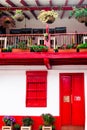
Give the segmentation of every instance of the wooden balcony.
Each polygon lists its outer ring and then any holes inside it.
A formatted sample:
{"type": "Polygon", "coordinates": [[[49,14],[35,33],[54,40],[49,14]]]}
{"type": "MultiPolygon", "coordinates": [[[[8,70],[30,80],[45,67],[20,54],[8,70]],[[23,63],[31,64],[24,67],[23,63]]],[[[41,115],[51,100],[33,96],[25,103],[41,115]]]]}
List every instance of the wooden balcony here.
{"type": "MultiPolygon", "coordinates": [[[[51,66],[58,65],[87,65],[87,52],[75,52],[77,51],[73,52],[51,52],[47,51],[49,52],[15,52],[17,53],[13,52],[0,52],[0,65],[31,65],[29,66],[34,65],[42,65],[40,66],[44,65],[48,68],[46,69],[50,69],[53,67],[51,66]]],[[[21,40],[25,40],[27,41],[29,37],[33,37],[34,39],[34,40],[32,38],[32,44],[34,44],[34,41],[35,39],[35,43],[38,42],[38,37],[43,37],[43,35],[25,35],[27,34],[13,35],[8,34],[6,35],[0,35],[0,37],[5,37],[7,38],[7,42],[6,46],[11,45],[17,44],[16,41],[17,40],[19,39],[16,39],[17,37],[21,39],[21,40]]],[[[72,44],[73,44],[70,39],[72,36],[76,37],[76,34],[58,34],[54,35],[55,34],[51,35],[57,39],[56,44],[59,45],[58,43],[59,43],[59,39],[60,37],[60,42],[61,40],[64,44],[65,39],[64,39],[65,37],[63,36],[66,36],[67,40],[70,40],[70,43],[68,42],[66,43],[72,44]]],[[[87,37],[87,33],[83,33],[85,34],[80,34],[78,35],[82,35],[86,37],[87,37]]],[[[77,39],[72,38],[74,39],[72,41],[76,43],[77,39]]],[[[53,45],[52,48],[54,47],[53,45]]],[[[61,42],[60,43],[62,44],[61,42]]]]}
{"type": "MultiPolygon", "coordinates": [[[[5,47],[11,45],[15,45],[19,42],[21,41],[25,41],[27,45],[28,44],[43,44],[44,36],[44,34],[0,34],[0,48],[5,47]],[[5,41],[3,44],[2,40],[6,40],[5,41]]],[[[62,33],[50,34],[51,39],[50,43],[50,47],[53,48],[55,48],[55,46],[60,46],[64,44],[77,44],[85,42],[85,39],[87,42],[87,32],[83,32],[85,33],[62,33]]]]}

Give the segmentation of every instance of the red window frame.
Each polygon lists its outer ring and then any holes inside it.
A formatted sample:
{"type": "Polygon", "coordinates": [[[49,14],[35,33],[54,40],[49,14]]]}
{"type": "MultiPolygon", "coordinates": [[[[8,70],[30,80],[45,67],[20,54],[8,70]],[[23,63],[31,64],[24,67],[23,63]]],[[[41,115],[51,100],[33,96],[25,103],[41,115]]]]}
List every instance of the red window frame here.
{"type": "Polygon", "coordinates": [[[47,105],[47,71],[27,71],[26,74],[26,107],[46,107],[47,105]]]}

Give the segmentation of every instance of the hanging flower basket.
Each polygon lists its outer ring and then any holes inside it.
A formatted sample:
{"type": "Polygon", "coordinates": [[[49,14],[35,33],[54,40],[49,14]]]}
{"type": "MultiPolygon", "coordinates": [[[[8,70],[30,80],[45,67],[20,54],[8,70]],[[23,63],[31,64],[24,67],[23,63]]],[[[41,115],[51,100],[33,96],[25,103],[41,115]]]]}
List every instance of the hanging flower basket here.
{"type": "Polygon", "coordinates": [[[42,10],[39,15],[38,18],[41,22],[46,22],[44,23],[52,24],[58,16],[58,13],[53,10],[49,11],[42,10]]]}
{"type": "Polygon", "coordinates": [[[87,8],[75,8],[75,6],[71,12],[70,10],[70,17],[74,16],[80,23],[83,23],[87,22],[87,8]]]}
{"type": "Polygon", "coordinates": [[[48,21],[45,23],[52,24],[55,20],[56,19],[52,16],[48,16],[48,21]]]}
{"type": "Polygon", "coordinates": [[[0,25],[6,28],[15,27],[15,21],[12,17],[8,16],[2,16],[0,19],[0,25]]]}
{"type": "Polygon", "coordinates": [[[77,20],[81,23],[87,22],[87,17],[85,16],[81,16],[83,17],[78,17],[77,20]]]}
{"type": "Polygon", "coordinates": [[[20,22],[24,20],[24,16],[22,10],[16,10],[14,17],[14,19],[15,19],[20,22]]]}

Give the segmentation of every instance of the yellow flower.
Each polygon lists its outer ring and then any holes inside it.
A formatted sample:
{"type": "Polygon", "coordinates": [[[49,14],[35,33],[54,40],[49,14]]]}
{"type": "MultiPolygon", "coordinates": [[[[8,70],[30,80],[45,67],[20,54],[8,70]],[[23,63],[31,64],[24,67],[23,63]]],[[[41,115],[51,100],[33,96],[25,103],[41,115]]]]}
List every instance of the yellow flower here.
{"type": "MultiPolygon", "coordinates": [[[[49,11],[42,10],[39,15],[38,18],[39,20],[46,23],[49,19],[50,15],[51,16],[55,19],[58,17],[58,13],[53,10],[49,11]]],[[[54,22],[54,21],[53,20],[53,22],[54,22]]]]}

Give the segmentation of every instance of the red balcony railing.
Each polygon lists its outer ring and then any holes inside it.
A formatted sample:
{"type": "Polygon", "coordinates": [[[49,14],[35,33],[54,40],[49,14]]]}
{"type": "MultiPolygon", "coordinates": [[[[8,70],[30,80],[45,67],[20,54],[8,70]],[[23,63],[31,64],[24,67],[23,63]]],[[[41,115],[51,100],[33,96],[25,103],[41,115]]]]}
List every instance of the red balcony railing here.
{"type": "MultiPolygon", "coordinates": [[[[24,41],[29,44],[43,44],[44,36],[43,34],[0,34],[0,48],[7,47],[5,46],[12,45],[16,45],[18,42],[23,41],[24,41]]],[[[50,34],[51,38],[52,38],[50,44],[51,48],[54,48],[56,46],[60,46],[64,44],[74,44],[72,43],[77,44],[79,44],[85,42],[87,42],[87,32],[83,33],[62,33],[54,34],[50,34]]]]}

